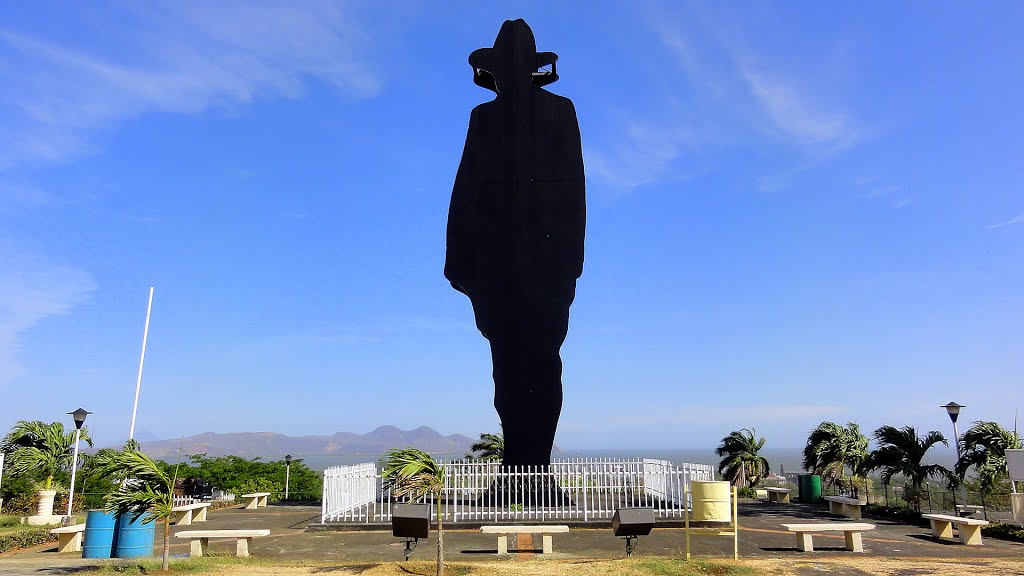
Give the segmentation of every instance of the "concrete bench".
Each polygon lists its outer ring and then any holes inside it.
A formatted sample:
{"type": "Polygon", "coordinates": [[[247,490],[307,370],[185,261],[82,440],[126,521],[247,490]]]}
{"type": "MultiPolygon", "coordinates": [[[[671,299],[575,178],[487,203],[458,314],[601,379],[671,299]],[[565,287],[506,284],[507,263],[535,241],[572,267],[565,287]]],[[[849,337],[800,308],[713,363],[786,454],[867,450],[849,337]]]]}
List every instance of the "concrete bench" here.
{"type": "Polygon", "coordinates": [[[244,500],[244,509],[256,509],[260,507],[266,507],[270,493],[264,492],[258,493],[244,494],[240,497],[244,500]]]}
{"type": "Polygon", "coordinates": [[[58,553],[73,552],[81,552],[84,531],[86,526],[84,523],[70,526],[57,528],[50,530],[50,533],[58,536],[58,553]]]}
{"type": "Polygon", "coordinates": [[[551,534],[558,533],[568,533],[570,528],[566,525],[529,525],[525,526],[505,525],[499,525],[495,526],[481,526],[481,532],[487,534],[498,534],[498,555],[508,554],[507,534],[542,534],[542,554],[549,554],[553,551],[551,534]]]}
{"type": "Polygon", "coordinates": [[[269,536],[271,531],[267,529],[257,529],[255,530],[202,530],[182,531],[174,534],[174,538],[181,538],[190,540],[190,556],[197,557],[203,556],[206,552],[210,538],[236,539],[236,557],[248,557],[250,545],[253,538],[269,536]]]}
{"type": "Polygon", "coordinates": [[[922,518],[928,519],[931,524],[932,533],[935,538],[953,538],[952,526],[957,524],[959,539],[964,545],[982,545],[981,527],[988,525],[988,521],[970,518],[936,514],[922,514],[922,518]]]}
{"type": "Polygon", "coordinates": [[[790,494],[791,490],[787,488],[773,488],[769,487],[764,489],[767,493],[769,502],[790,503],[790,494]]]}
{"type": "Polygon", "coordinates": [[[957,513],[962,516],[964,515],[968,515],[971,517],[976,517],[978,513],[982,513],[984,511],[984,507],[979,505],[967,505],[957,504],[956,509],[957,513]]]}
{"type": "Polygon", "coordinates": [[[173,520],[176,526],[180,526],[191,525],[192,521],[199,522],[207,520],[207,510],[210,506],[210,503],[195,503],[193,504],[183,505],[172,508],[172,512],[174,516],[173,520]]]}
{"type": "Polygon", "coordinates": [[[829,509],[830,513],[849,517],[855,519],[862,519],[862,509],[866,502],[852,498],[836,496],[826,496],[824,499],[829,502],[829,509]]]}
{"type": "Polygon", "coordinates": [[[833,522],[825,523],[803,524],[781,524],[788,531],[796,533],[798,550],[802,552],[814,552],[812,537],[813,533],[817,532],[840,531],[844,533],[847,550],[855,552],[864,552],[861,534],[865,531],[875,529],[875,525],[863,523],[833,522]]]}

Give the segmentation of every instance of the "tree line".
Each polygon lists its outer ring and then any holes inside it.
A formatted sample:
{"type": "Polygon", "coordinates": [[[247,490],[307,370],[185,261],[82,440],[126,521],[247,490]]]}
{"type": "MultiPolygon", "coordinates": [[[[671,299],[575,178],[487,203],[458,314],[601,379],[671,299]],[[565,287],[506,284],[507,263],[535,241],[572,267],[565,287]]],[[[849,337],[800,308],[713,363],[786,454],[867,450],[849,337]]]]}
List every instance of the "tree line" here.
{"type": "MultiPolygon", "coordinates": [[[[1019,434],[1007,430],[994,421],[977,421],[958,439],[962,454],[952,469],[933,463],[926,463],[926,454],[937,445],[949,446],[947,438],[939,431],[930,431],[923,435],[913,426],[895,427],[888,424],[880,427],[871,434],[877,447],[869,451],[869,440],[856,423],[849,422],[846,426],[825,420],[810,432],[803,453],[803,468],[821,476],[829,484],[852,488],[865,485],[870,474],[878,473],[883,484],[889,485],[895,477],[903,478],[908,488],[907,501],[919,508],[922,487],[928,479],[935,479],[953,489],[965,482],[972,470],[982,493],[991,492],[1008,479],[1006,450],[1023,448],[1019,434]]],[[[761,454],[766,438],[757,438],[755,429],[742,429],[731,433],[722,439],[716,453],[721,459],[718,469],[724,478],[742,487],[752,487],[769,474],[770,462],[761,454]]]]}

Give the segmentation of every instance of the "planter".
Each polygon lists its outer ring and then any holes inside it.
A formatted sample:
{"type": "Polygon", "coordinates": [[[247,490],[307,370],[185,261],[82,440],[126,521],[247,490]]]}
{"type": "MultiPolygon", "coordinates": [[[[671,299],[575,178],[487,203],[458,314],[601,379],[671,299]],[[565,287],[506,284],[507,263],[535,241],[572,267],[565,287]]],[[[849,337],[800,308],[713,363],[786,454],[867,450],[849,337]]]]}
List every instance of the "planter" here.
{"type": "Polygon", "coordinates": [[[38,495],[39,499],[36,516],[52,516],[53,512],[54,500],[57,492],[54,490],[39,490],[38,495]]]}
{"type": "Polygon", "coordinates": [[[21,523],[36,526],[45,525],[58,524],[63,520],[63,515],[53,515],[54,498],[56,494],[56,490],[42,490],[38,492],[39,500],[37,510],[37,515],[25,517],[21,519],[21,523]]]}

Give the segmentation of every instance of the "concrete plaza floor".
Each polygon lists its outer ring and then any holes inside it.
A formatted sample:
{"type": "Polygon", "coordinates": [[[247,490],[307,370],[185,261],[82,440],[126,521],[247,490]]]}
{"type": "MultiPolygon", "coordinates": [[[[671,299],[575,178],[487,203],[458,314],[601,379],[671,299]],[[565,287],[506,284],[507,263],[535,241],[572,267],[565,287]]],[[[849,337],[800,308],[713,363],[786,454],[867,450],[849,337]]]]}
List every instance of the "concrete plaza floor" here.
{"type": "MultiPolygon", "coordinates": [[[[210,512],[208,522],[172,528],[172,534],[182,530],[264,528],[271,530],[271,536],[252,540],[252,556],[291,562],[389,562],[402,560],[404,544],[387,530],[346,532],[326,531],[306,531],[308,526],[319,522],[320,509],[312,507],[272,506],[248,511],[237,507],[210,512]]],[[[740,506],[739,554],[741,558],[769,558],[809,560],[820,558],[863,555],[845,551],[842,533],[814,535],[815,553],[797,552],[795,535],[781,528],[781,523],[843,520],[830,516],[823,507],[798,504],[775,504],[757,501],[743,501],[740,506]]],[[[509,548],[520,548],[506,556],[496,556],[497,537],[449,524],[445,532],[446,557],[453,562],[542,560],[549,559],[611,559],[625,557],[624,543],[613,535],[610,528],[578,529],[554,536],[554,554],[540,555],[540,537],[522,536],[516,544],[510,537],[509,548]]],[[[879,519],[864,518],[878,528],[864,534],[865,556],[897,558],[945,558],[968,559],[1024,557],[1024,545],[985,537],[984,546],[965,546],[954,540],[935,541],[928,529],[879,519]]],[[[102,561],[80,559],[77,554],[57,554],[55,544],[0,558],[0,575],[27,574],[56,574],[76,572],[102,561]]],[[[656,528],[650,536],[641,538],[635,556],[682,557],[684,549],[684,531],[679,528],[656,528]]],[[[715,536],[715,530],[693,533],[691,548],[693,555],[702,558],[731,558],[732,538],[715,536]]],[[[433,533],[429,539],[420,543],[413,559],[428,560],[434,556],[436,537],[433,533]]],[[[211,554],[233,554],[234,541],[214,540],[210,544],[211,554]]],[[[188,543],[172,538],[172,556],[188,555],[188,543]]],[[[158,527],[154,553],[159,555],[162,538],[158,527]]]]}

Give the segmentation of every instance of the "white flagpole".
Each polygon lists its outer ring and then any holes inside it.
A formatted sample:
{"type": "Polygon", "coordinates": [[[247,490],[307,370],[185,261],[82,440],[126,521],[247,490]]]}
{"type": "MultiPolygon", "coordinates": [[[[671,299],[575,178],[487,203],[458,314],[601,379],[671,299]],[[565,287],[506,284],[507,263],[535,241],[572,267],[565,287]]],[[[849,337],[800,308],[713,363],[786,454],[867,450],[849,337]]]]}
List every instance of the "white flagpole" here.
{"type": "Polygon", "coordinates": [[[150,287],[142,348],[138,372],[136,389],[131,421],[129,440],[134,439],[134,434],[138,404],[142,378],[144,361],[145,356],[153,297],[154,287],[150,287]]]}
{"type": "MultiPolygon", "coordinates": [[[[6,454],[0,451],[0,485],[2,485],[3,474],[4,462],[6,454]]],[[[2,508],[3,500],[0,496],[0,508],[2,508]]]]}

